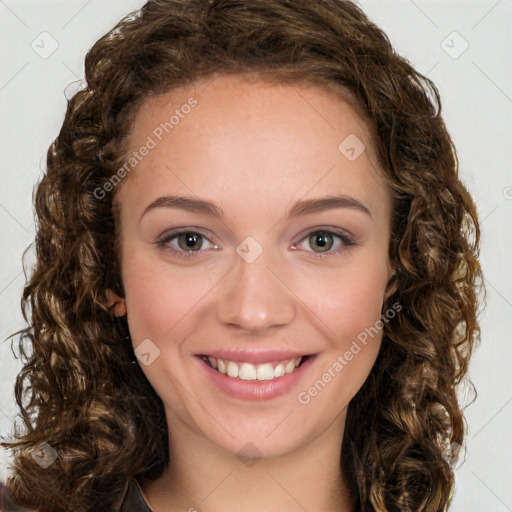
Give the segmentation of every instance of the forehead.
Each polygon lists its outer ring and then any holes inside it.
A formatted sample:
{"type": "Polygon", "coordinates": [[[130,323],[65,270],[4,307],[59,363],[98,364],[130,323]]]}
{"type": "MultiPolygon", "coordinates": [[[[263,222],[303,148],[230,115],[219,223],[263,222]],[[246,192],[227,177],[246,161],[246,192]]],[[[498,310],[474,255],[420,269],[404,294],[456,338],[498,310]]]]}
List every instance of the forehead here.
{"type": "Polygon", "coordinates": [[[235,129],[244,124],[247,129],[251,123],[258,124],[257,128],[275,129],[274,133],[283,128],[295,137],[300,131],[306,139],[315,140],[330,131],[336,131],[338,135],[353,129],[364,141],[368,156],[372,159],[373,169],[379,167],[374,145],[374,134],[372,130],[371,121],[360,102],[352,93],[341,86],[308,82],[294,83],[270,82],[245,75],[227,74],[147,98],[137,111],[129,139],[133,149],[146,134],[157,131],[156,138],[165,137],[171,130],[177,141],[179,136],[178,124],[185,124],[188,135],[194,127],[203,135],[208,135],[215,131],[235,129]],[[187,117],[193,118],[194,126],[184,122],[187,117]],[[168,124],[170,120],[172,126],[160,127],[154,122],[168,124]],[[192,100],[200,108],[188,108],[192,100]]]}
{"type": "Polygon", "coordinates": [[[377,193],[383,189],[373,147],[373,142],[368,125],[348,101],[323,88],[310,84],[289,84],[249,81],[238,75],[224,75],[211,80],[150,98],[142,104],[135,117],[129,140],[129,153],[141,149],[151,138],[153,147],[130,174],[128,180],[148,199],[166,187],[183,189],[185,184],[193,193],[204,195],[216,191],[219,187],[234,188],[244,183],[256,193],[273,187],[286,197],[314,187],[320,192],[341,187],[344,192],[377,193]]]}

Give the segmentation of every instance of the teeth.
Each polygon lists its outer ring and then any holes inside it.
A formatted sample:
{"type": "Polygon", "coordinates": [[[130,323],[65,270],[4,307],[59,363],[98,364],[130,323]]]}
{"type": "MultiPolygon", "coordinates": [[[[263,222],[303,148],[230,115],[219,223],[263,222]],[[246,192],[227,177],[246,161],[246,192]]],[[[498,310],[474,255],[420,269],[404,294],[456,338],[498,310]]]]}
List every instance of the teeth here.
{"type": "Polygon", "coordinates": [[[289,361],[285,366],[284,370],[286,374],[288,374],[292,372],[295,368],[295,366],[294,361],[289,361]]]}
{"type": "Polygon", "coordinates": [[[256,372],[257,379],[261,381],[264,380],[270,380],[274,378],[274,369],[272,365],[273,364],[267,363],[265,364],[258,365],[256,372]]]}
{"type": "Polygon", "coordinates": [[[274,370],[274,376],[277,377],[283,376],[285,373],[285,368],[283,363],[279,363],[274,370]]]}
{"type": "Polygon", "coordinates": [[[238,377],[239,373],[239,371],[238,364],[232,361],[229,361],[227,367],[227,375],[234,378],[238,377]]]}
{"type": "Polygon", "coordinates": [[[272,363],[254,364],[246,362],[241,363],[209,357],[203,357],[204,360],[208,362],[210,366],[221,373],[230,377],[248,381],[253,380],[263,381],[267,380],[271,380],[293,372],[300,364],[303,358],[299,357],[291,360],[288,360],[273,364],[272,363]]]}
{"type": "Polygon", "coordinates": [[[254,365],[253,365],[249,363],[242,363],[240,367],[239,376],[240,379],[245,380],[256,380],[257,376],[257,371],[254,365]]]}

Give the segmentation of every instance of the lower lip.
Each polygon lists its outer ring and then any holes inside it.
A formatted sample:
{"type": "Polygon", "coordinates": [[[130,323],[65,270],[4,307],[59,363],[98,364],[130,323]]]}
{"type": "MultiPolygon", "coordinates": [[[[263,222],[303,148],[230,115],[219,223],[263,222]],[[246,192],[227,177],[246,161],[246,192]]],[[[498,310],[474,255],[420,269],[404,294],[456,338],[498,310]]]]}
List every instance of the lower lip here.
{"type": "Polygon", "coordinates": [[[316,357],[312,355],[290,374],[275,378],[271,380],[261,381],[256,380],[246,381],[236,378],[230,377],[219,372],[208,365],[201,357],[197,356],[201,369],[212,382],[226,394],[232,397],[245,400],[260,401],[275,398],[284,394],[290,390],[301,378],[306,373],[316,357]]]}

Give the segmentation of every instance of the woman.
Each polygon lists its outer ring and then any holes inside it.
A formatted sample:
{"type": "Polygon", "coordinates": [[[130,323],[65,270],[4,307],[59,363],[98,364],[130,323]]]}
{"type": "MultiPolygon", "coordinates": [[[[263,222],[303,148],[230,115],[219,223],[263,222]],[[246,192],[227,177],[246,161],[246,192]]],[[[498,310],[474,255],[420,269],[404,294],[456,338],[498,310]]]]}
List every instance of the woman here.
{"type": "Polygon", "coordinates": [[[444,511],[449,507],[455,455],[464,438],[464,419],[455,394],[478,336],[476,285],[482,277],[478,257],[479,231],[474,202],[458,176],[456,153],[440,114],[440,100],[436,87],[394,52],[387,38],[353,3],[337,0],[212,0],[152,0],[99,40],[86,56],[86,87],[70,100],[61,132],[48,151],[47,171],[36,192],[38,264],[23,293],[23,308],[30,308],[30,325],[20,342],[34,347],[16,382],[17,400],[27,428],[12,445],[16,465],[9,484],[19,500],[45,511],[150,510],[187,510],[444,511]]]}

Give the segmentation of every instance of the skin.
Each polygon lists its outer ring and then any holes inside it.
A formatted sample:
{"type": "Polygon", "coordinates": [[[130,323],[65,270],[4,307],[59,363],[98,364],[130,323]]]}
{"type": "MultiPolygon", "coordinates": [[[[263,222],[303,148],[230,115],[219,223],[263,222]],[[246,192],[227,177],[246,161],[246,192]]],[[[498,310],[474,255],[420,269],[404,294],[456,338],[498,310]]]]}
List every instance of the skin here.
{"type": "MultiPolygon", "coordinates": [[[[388,256],[391,203],[387,190],[380,184],[366,125],[347,102],[316,86],[249,82],[240,76],[224,74],[207,85],[203,83],[146,100],[136,117],[130,139],[131,150],[142,147],[150,134],[192,95],[199,104],[139,162],[116,192],[121,209],[121,270],[125,293],[124,300],[108,290],[109,303],[118,315],[127,314],[134,349],[148,337],[161,354],[142,370],[164,402],[169,429],[170,467],[160,478],[142,489],[154,512],[182,510],[265,512],[306,510],[347,512],[354,509],[338,464],[348,403],[364,383],[378,354],[382,336],[380,331],[308,404],[298,402],[297,393],[306,390],[346,352],[358,335],[380,318],[386,284],[392,274],[388,256]],[[196,354],[231,348],[295,349],[318,356],[292,391],[270,400],[257,402],[232,398],[217,390],[198,369],[196,354]],[[357,199],[369,208],[372,216],[353,208],[336,208],[285,219],[286,212],[295,201],[342,193],[357,199]],[[160,236],[176,226],[205,234],[198,257],[178,257],[154,244],[160,236]],[[222,207],[224,218],[167,207],[153,208],[140,218],[146,207],[159,197],[172,194],[207,199],[222,207]],[[334,235],[330,256],[321,257],[317,238],[308,235],[326,227],[351,234],[357,245],[347,246],[334,235]],[[248,264],[235,250],[247,236],[252,236],[264,250],[256,260],[248,264]],[[366,144],[366,150],[352,162],[337,147],[351,133],[366,144]],[[251,466],[244,464],[236,454],[250,442],[260,453],[251,466]]],[[[180,251],[178,237],[166,244],[180,251]]]]}

